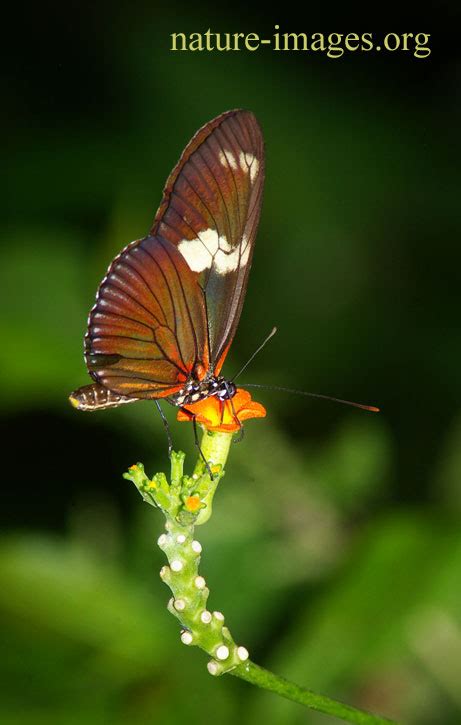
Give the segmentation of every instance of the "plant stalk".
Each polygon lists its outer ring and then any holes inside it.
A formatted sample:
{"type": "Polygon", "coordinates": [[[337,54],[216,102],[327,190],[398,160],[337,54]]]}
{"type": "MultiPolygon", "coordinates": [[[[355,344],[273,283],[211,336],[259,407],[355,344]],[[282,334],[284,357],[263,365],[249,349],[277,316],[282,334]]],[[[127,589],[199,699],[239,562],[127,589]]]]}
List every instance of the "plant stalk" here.
{"type": "Polygon", "coordinates": [[[205,430],[201,443],[201,453],[191,477],[183,474],[184,454],[173,452],[171,458],[171,475],[170,483],[162,472],[150,479],[146,476],[143,465],[139,463],[131,467],[124,476],[135,484],[146,502],[161,509],[166,519],[166,532],[159,537],[158,544],[167,557],[168,565],[163,566],[160,572],[161,579],[169,586],[173,595],[168,604],[168,609],[182,624],[180,639],[184,645],[196,645],[212,657],[207,665],[209,673],[215,676],[227,673],[307,707],[357,725],[389,725],[392,721],[349,706],[305,689],[260,667],[251,661],[245,647],[237,645],[224,622],[224,615],[218,611],[210,611],[207,607],[209,591],[204,578],[198,573],[202,547],[194,537],[195,527],[206,522],[211,516],[213,498],[222,477],[232,441],[232,432],[210,432],[205,430]]]}

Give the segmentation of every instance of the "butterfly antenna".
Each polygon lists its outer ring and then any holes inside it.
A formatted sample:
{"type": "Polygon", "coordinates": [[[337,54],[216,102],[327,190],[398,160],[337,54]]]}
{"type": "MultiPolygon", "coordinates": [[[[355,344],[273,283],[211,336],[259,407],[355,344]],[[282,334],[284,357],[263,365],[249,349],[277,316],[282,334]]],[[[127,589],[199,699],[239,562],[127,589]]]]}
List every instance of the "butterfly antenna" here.
{"type": "Polygon", "coordinates": [[[252,388],[256,388],[279,391],[288,393],[301,395],[335,402],[368,411],[373,412],[379,412],[381,408],[362,404],[325,395],[313,393],[279,386],[273,386],[257,384],[244,384],[244,387],[252,388]]]}
{"type": "Polygon", "coordinates": [[[233,383],[249,365],[260,351],[261,351],[269,340],[274,336],[277,331],[277,327],[274,326],[271,331],[261,344],[250,357],[244,365],[239,371],[231,380],[233,383]]]}

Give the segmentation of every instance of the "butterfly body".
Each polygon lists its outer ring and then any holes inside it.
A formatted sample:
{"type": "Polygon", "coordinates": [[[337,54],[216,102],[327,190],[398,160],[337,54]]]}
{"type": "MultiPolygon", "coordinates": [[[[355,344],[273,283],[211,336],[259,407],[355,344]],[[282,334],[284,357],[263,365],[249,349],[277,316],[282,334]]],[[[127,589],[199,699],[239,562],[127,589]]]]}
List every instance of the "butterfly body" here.
{"type": "Polygon", "coordinates": [[[97,410],[143,399],[163,399],[181,408],[211,397],[226,403],[236,394],[235,385],[219,374],[233,339],[242,309],[250,269],[261,206],[264,175],[264,146],[261,131],[253,113],[237,110],[222,114],[201,128],[189,143],[167,181],[160,206],[149,235],[128,245],[113,261],[99,287],[94,305],[89,315],[85,344],[85,361],[94,384],[77,389],[71,396],[71,403],[80,410],[97,410]]]}
{"type": "MultiPolygon", "coordinates": [[[[219,401],[226,401],[232,399],[236,393],[237,389],[234,383],[221,376],[216,377],[212,375],[202,380],[191,378],[181,390],[167,398],[168,402],[177,407],[185,407],[215,395],[219,401]]],[[[92,410],[117,407],[121,405],[139,400],[139,398],[117,395],[106,388],[96,384],[83,386],[72,393],[70,397],[71,403],[80,410],[92,410]]]]}
{"type": "Polygon", "coordinates": [[[217,377],[212,375],[202,380],[190,380],[184,388],[180,390],[177,394],[172,396],[169,400],[173,404],[179,407],[184,407],[198,402],[209,397],[214,396],[219,400],[223,401],[230,400],[236,393],[236,385],[222,376],[217,377]]]}
{"type": "Polygon", "coordinates": [[[86,411],[91,411],[117,407],[123,404],[130,403],[138,400],[127,396],[123,396],[113,393],[97,383],[83,386],[75,390],[69,397],[71,404],[79,410],[86,411]]]}

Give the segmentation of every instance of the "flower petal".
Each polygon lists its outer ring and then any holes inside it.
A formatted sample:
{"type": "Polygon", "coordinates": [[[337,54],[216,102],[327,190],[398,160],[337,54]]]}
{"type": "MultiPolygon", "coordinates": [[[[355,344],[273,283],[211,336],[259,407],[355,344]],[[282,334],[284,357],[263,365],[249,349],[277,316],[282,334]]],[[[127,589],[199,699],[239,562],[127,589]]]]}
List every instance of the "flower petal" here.
{"type": "Polygon", "coordinates": [[[221,401],[215,396],[211,396],[191,405],[185,406],[178,412],[177,419],[182,422],[194,420],[211,431],[232,432],[239,431],[242,420],[265,417],[266,413],[264,406],[257,402],[252,400],[249,392],[243,389],[238,389],[235,395],[231,400],[221,401]]]}

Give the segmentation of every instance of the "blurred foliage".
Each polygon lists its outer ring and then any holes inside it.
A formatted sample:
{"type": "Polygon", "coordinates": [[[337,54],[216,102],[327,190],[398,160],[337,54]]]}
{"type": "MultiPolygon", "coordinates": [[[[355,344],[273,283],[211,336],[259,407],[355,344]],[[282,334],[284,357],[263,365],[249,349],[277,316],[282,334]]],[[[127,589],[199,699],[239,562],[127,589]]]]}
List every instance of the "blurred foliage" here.
{"type": "MultiPolygon", "coordinates": [[[[293,54],[173,54],[167,50],[169,33],[198,31],[198,13],[204,29],[270,32],[270,25],[236,8],[154,8],[141,2],[135,10],[101,3],[85,8],[31,9],[27,24],[21,23],[20,53],[15,33],[4,34],[11,65],[4,68],[5,206],[0,233],[0,283],[5,302],[1,321],[3,394],[1,399],[2,435],[6,450],[0,550],[1,674],[0,721],[10,725],[137,724],[215,721],[219,723],[325,723],[329,720],[228,678],[210,679],[201,654],[180,645],[177,627],[165,609],[168,593],[157,577],[163,558],[154,545],[161,524],[120,477],[130,464],[143,459],[150,474],[167,466],[164,432],[149,402],[91,416],[77,413],[66,404],[69,391],[88,380],[81,355],[86,316],[109,260],[130,240],[147,233],[167,175],[191,134],[212,116],[233,107],[250,107],[262,123],[267,143],[267,184],[260,231],[243,317],[226,370],[230,375],[246,360],[274,323],[280,332],[246,372],[243,381],[285,385],[378,404],[384,410],[378,417],[309,399],[261,390],[269,418],[247,424],[245,440],[233,449],[211,521],[200,533],[206,551],[202,562],[214,606],[225,611],[233,631],[256,661],[311,688],[410,723],[459,723],[461,716],[461,447],[459,184],[459,44],[434,36],[434,53],[424,61],[401,55],[349,57],[336,61],[293,54]]],[[[176,424],[170,410],[175,446],[194,455],[191,429],[176,424]]],[[[284,19],[287,30],[307,30],[302,21],[284,19]]]]}

